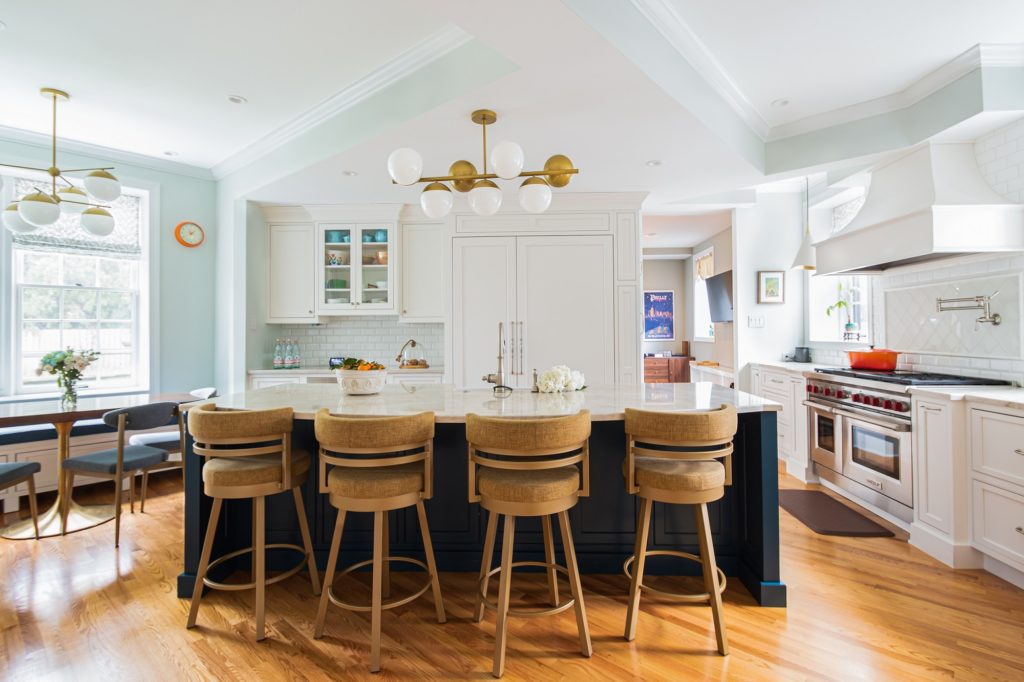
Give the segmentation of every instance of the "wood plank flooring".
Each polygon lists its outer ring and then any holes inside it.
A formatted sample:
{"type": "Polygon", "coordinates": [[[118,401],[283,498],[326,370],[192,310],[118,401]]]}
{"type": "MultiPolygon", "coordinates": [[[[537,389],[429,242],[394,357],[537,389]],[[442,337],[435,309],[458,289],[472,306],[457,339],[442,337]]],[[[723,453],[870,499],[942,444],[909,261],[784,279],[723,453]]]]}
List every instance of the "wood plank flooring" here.
{"type": "MultiPolygon", "coordinates": [[[[726,658],[717,656],[709,608],[643,600],[636,642],[622,640],[628,584],[624,576],[583,576],[594,651],[593,659],[580,658],[572,611],[544,619],[512,619],[505,680],[703,679],[846,680],[1024,679],[1024,592],[982,571],[951,571],[898,538],[836,538],[816,535],[782,511],[782,575],[789,588],[788,609],[759,609],[744,590],[731,582],[725,596],[725,613],[732,654],[726,658]]],[[[0,678],[18,680],[367,680],[369,616],[331,608],[323,640],[311,638],[317,603],[305,578],[298,575],[267,590],[267,641],[253,641],[252,593],[213,592],[204,600],[196,630],[184,629],[188,602],[174,597],[176,576],[180,570],[182,498],[178,473],[154,475],[146,514],[124,514],[121,550],[114,550],[112,524],[61,538],[22,542],[0,541],[0,678]]],[[[472,622],[474,575],[442,574],[449,623],[438,626],[428,597],[384,614],[383,679],[490,679],[494,621],[489,613],[482,624],[472,622]]],[[[526,574],[513,581],[513,599],[538,602],[546,596],[542,574],[526,574]]],[[[420,574],[393,572],[393,597],[420,584],[420,574]]],[[[695,581],[662,579],[665,586],[699,588],[695,581]]],[[[801,487],[794,479],[783,479],[786,487],[801,487]]]]}

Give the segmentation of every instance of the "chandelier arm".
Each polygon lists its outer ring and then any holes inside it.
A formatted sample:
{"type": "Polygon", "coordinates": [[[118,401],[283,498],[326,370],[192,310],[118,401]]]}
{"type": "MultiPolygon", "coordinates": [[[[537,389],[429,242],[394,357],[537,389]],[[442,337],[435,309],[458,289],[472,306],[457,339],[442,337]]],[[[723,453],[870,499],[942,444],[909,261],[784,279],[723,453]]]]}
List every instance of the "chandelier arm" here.
{"type": "Polygon", "coordinates": [[[61,203],[69,203],[92,207],[106,209],[110,208],[110,206],[86,201],[79,201],[75,200],[61,199],[61,203]]]}
{"type": "Polygon", "coordinates": [[[12,164],[4,163],[0,163],[0,167],[14,168],[19,169],[37,171],[42,172],[46,172],[47,169],[37,167],[12,164]]]}
{"type": "Polygon", "coordinates": [[[62,173],[79,172],[101,170],[114,170],[116,167],[96,167],[94,168],[85,168],[67,169],[62,171],[62,173]]]}
{"type": "Polygon", "coordinates": [[[57,178],[65,182],[70,187],[74,187],[74,185],[62,175],[58,175],[57,178]]]}
{"type": "MultiPolygon", "coordinates": [[[[443,176],[421,177],[416,183],[444,182],[448,181],[461,180],[498,179],[500,177],[493,173],[479,173],[477,174],[465,175],[453,176],[455,175],[443,176]]],[[[522,171],[517,177],[554,176],[579,174],[579,169],[573,168],[568,169],[529,171],[522,171]]],[[[393,179],[391,184],[398,184],[393,179]]]]}

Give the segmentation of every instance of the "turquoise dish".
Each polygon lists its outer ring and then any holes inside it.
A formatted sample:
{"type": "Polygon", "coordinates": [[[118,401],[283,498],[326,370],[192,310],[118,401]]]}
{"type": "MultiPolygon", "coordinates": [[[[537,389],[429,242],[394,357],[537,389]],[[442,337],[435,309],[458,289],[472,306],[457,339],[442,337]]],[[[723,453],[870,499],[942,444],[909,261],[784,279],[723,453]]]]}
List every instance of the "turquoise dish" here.
{"type": "Polygon", "coordinates": [[[365,243],[372,243],[374,240],[374,234],[370,232],[364,232],[362,235],[362,241],[365,243]]]}
{"type": "Polygon", "coordinates": [[[388,239],[387,230],[383,229],[379,229],[374,233],[375,241],[381,243],[387,242],[388,239]]]}

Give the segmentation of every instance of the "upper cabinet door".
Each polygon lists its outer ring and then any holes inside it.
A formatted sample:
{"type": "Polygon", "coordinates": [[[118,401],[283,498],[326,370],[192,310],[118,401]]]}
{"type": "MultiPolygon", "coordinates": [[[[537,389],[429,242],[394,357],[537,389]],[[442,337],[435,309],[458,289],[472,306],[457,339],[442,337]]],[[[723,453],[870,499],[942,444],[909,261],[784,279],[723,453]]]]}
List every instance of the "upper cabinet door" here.
{"type": "Polygon", "coordinates": [[[329,315],[352,311],[356,309],[352,292],[355,286],[354,280],[358,275],[358,269],[353,267],[353,263],[359,258],[358,247],[358,233],[353,224],[319,224],[318,229],[318,247],[319,259],[314,269],[320,273],[319,282],[319,299],[317,303],[317,309],[320,314],[329,315]]]}
{"type": "Polygon", "coordinates": [[[583,372],[589,385],[609,385],[615,383],[615,350],[613,245],[612,236],[517,237],[517,303],[514,353],[518,387],[529,388],[532,384],[532,370],[542,372],[555,365],[567,365],[583,372]]]}
{"type": "Polygon", "coordinates": [[[316,321],[316,295],[317,279],[315,270],[309,267],[316,254],[315,229],[312,224],[290,224],[286,225],[269,225],[268,230],[268,259],[267,298],[268,306],[267,323],[303,323],[316,321]]]}
{"type": "Polygon", "coordinates": [[[401,226],[401,287],[400,316],[403,321],[418,322],[443,322],[445,318],[445,302],[444,289],[446,228],[443,223],[431,224],[406,224],[401,226]]]}
{"type": "Polygon", "coordinates": [[[515,237],[462,237],[453,239],[453,269],[452,282],[453,300],[452,323],[452,377],[456,385],[468,388],[483,388],[491,386],[482,380],[483,376],[496,371],[498,348],[498,323],[505,323],[506,341],[505,363],[506,383],[513,381],[509,343],[511,335],[510,325],[515,316],[516,242],[515,237]]]}
{"type": "Polygon", "coordinates": [[[398,248],[397,229],[393,223],[358,224],[356,232],[359,238],[359,263],[352,264],[359,274],[354,279],[359,287],[356,298],[358,311],[396,311],[396,284],[395,269],[397,264],[398,248]]]}

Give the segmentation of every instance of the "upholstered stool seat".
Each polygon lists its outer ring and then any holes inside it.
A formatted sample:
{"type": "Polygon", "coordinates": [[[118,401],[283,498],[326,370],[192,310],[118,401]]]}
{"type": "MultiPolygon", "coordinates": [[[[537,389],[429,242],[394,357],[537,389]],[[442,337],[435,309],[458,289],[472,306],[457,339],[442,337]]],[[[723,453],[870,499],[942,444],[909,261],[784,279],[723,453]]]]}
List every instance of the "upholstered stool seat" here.
{"type": "MultiPolygon", "coordinates": [[[[635,462],[635,481],[638,486],[671,491],[691,491],[696,492],[707,491],[725,486],[725,467],[717,461],[684,461],[651,457],[636,457],[635,462]]],[[[628,464],[624,461],[623,466],[624,474],[628,464]]]]}
{"type": "Polygon", "coordinates": [[[371,499],[394,497],[422,491],[424,484],[424,466],[418,462],[388,467],[349,468],[335,467],[329,471],[327,486],[333,502],[333,497],[344,498],[371,499]]]}
{"type": "MultiPolygon", "coordinates": [[[[246,486],[265,484],[281,484],[283,479],[283,467],[280,455],[260,455],[252,457],[240,458],[213,457],[202,468],[202,477],[205,485],[213,487],[246,486]]],[[[310,457],[308,453],[294,449],[291,454],[290,469],[293,484],[302,485],[306,480],[310,467],[310,457]]]]}
{"type": "Polygon", "coordinates": [[[527,471],[481,468],[477,477],[477,486],[481,496],[504,502],[521,503],[546,502],[571,496],[579,489],[580,481],[579,473],[576,467],[569,466],[550,469],[527,471]]]}

